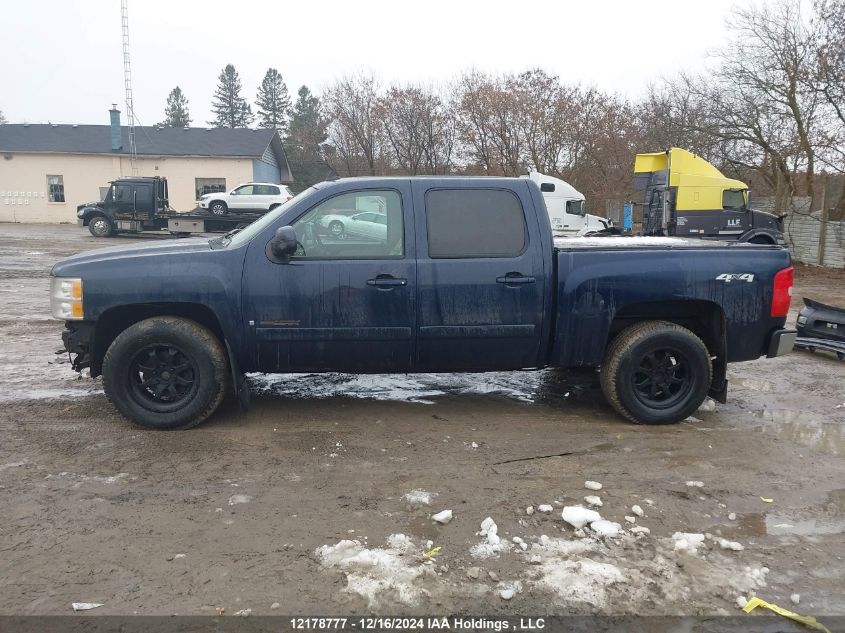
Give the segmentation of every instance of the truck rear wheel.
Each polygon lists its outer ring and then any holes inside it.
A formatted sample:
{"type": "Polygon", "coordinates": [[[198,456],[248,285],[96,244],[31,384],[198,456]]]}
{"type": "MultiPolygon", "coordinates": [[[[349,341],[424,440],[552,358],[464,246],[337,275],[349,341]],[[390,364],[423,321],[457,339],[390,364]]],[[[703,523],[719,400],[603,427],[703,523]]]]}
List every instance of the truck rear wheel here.
{"type": "Polygon", "coordinates": [[[93,237],[109,237],[113,235],[114,231],[114,225],[106,216],[98,215],[91,219],[88,225],[89,231],[93,237]]]}
{"type": "Polygon", "coordinates": [[[129,327],[115,338],[104,356],[102,371],[106,396],[125,417],[142,426],[161,430],[184,429],[198,425],[216,410],[224,396],[228,382],[227,355],[219,339],[209,330],[196,322],[183,318],[164,316],[146,319],[129,327]]]}
{"type": "Polygon", "coordinates": [[[712,366],[709,353],[704,343],[691,331],[674,323],[659,321],[647,321],[633,325],[622,331],[610,345],[601,368],[601,386],[607,400],[619,414],[636,423],[645,424],[670,424],[680,422],[696,411],[707,396],[712,378],[712,366]]]}

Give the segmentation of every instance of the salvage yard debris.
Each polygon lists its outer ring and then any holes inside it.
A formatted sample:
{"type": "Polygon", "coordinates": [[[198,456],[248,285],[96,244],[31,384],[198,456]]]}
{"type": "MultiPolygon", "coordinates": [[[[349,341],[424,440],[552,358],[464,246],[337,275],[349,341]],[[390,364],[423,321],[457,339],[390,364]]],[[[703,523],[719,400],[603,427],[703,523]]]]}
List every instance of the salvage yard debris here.
{"type": "Polygon", "coordinates": [[[830,629],[817,621],[815,617],[802,615],[790,611],[772,603],[767,602],[758,597],[752,597],[742,608],[747,614],[759,607],[767,609],[777,614],[802,624],[812,629],[820,631],[824,633],[831,633],[830,629]]]}

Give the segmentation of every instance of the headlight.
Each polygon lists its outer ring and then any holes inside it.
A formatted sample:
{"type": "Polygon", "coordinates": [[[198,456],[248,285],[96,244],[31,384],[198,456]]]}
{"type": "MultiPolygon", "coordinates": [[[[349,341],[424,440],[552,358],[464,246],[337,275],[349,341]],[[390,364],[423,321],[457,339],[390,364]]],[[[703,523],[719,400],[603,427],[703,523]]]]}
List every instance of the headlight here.
{"type": "Polygon", "coordinates": [[[79,217],[83,217],[85,212],[85,210],[83,209],[79,209],[77,213],[78,218],[79,217]]]}
{"type": "Polygon", "coordinates": [[[50,304],[52,316],[57,319],[66,320],[83,320],[83,283],[81,278],[52,277],[51,284],[50,304]]]}

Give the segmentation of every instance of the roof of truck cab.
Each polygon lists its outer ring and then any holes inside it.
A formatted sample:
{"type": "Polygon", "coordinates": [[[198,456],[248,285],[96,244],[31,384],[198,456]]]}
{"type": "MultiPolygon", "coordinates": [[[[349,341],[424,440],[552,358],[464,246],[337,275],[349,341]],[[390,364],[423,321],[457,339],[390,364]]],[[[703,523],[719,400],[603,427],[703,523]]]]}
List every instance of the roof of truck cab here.
{"type": "Polygon", "coordinates": [[[465,181],[472,181],[483,182],[492,181],[506,183],[512,185],[517,185],[531,181],[525,178],[519,177],[487,176],[440,175],[423,175],[419,176],[365,176],[343,177],[321,182],[316,185],[323,185],[341,182],[344,183],[362,183],[388,181],[448,181],[452,182],[465,181]]]}

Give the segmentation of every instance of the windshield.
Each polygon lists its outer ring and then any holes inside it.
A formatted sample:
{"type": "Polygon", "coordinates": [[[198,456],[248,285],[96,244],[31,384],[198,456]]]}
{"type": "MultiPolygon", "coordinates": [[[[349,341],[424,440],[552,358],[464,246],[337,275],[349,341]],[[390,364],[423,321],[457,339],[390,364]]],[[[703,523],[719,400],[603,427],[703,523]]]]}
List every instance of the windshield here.
{"type": "Polygon", "coordinates": [[[287,206],[292,201],[298,202],[314,195],[317,190],[316,187],[312,187],[295,197],[283,203],[273,211],[269,212],[232,236],[224,238],[217,238],[219,245],[225,247],[230,246],[237,247],[246,244],[267,227],[276,222],[280,215],[287,211],[287,206]]]}

